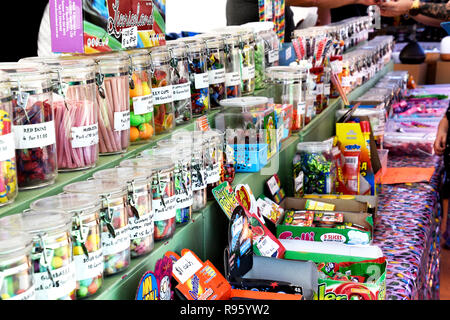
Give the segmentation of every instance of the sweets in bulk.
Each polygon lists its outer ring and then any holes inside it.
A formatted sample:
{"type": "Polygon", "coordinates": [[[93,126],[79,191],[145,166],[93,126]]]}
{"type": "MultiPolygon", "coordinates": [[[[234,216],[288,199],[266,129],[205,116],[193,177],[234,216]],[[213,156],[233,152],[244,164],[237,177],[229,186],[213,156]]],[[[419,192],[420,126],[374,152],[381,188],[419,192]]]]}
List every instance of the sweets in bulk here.
{"type": "MultiPolygon", "coordinates": [[[[20,189],[31,189],[46,186],[54,183],[57,176],[57,154],[54,116],[52,108],[52,85],[48,68],[43,65],[35,63],[0,63],[0,70],[6,72],[13,96],[12,104],[13,108],[12,121],[15,142],[18,185],[20,189]]],[[[5,169],[14,170],[8,164],[5,169]]]]}
{"type": "Polygon", "coordinates": [[[227,98],[234,98],[241,97],[242,93],[241,88],[240,59],[239,44],[239,37],[236,35],[229,32],[218,33],[224,38],[225,67],[226,71],[225,78],[226,94],[227,98]]]}
{"type": "Polygon", "coordinates": [[[175,116],[173,97],[173,92],[171,76],[170,57],[169,52],[166,46],[152,48],[150,51],[153,66],[152,83],[152,87],[154,107],[154,116],[155,130],[156,134],[159,134],[171,131],[175,126],[174,116],[175,116]]]}
{"type": "Polygon", "coordinates": [[[76,282],[75,265],[73,260],[71,238],[72,220],[72,216],[63,211],[42,211],[28,210],[20,214],[16,214],[0,219],[0,224],[3,229],[26,232],[32,238],[31,259],[31,264],[33,271],[33,282],[36,300],[76,300],[76,282]]]}
{"type": "Polygon", "coordinates": [[[191,160],[192,157],[190,147],[177,144],[170,140],[160,140],[156,148],[152,149],[146,150],[140,154],[145,158],[155,156],[170,157],[174,163],[174,177],[176,204],[176,224],[181,225],[191,221],[192,215],[193,196],[192,185],[191,160]]]}
{"type": "Polygon", "coordinates": [[[96,101],[98,108],[99,142],[99,151],[100,155],[116,154],[126,152],[130,144],[130,83],[131,85],[130,59],[128,54],[124,52],[110,52],[86,55],[85,57],[93,58],[96,62],[98,66],[98,73],[96,79],[97,86],[96,101]]]}
{"type": "Polygon", "coordinates": [[[167,46],[170,55],[171,75],[170,75],[172,83],[175,119],[176,125],[179,125],[188,122],[192,119],[191,89],[187,52],[187,47],[182,41],[168,41],[167,46]]]}
{"type": "Polygon", "coordinates": [[[209,79],[209,89],[210,109],[220,108],[220,100],[226,99],[226,88],[225,84],[226,76],[225,77],[226,72],[225,68],[226,64],[225,53],[225,45],[223,37],[219,35],[210,35],[199,35],[198,37],[205,42],[206,50],[207,67],[209,79]]]}
{"type": "Polygon", "coordinates": [[[322,142],[302,142],[297,145],[297,152],[293,160],[294,193],[296,197],[300,197],[304,194],[332,194],[334,190],[334,183],[335,169],[332,154],[332,149],[333,139],[322,142]]]}
{"type": "Polygon", "coordinates": [[[206,145],[201,132],[196,131],[192,132],[181,131],[172,136],[172,141],[180,145],[189,147],[191,154],[191,168],[192,184],[193,198],[192,211],[199,211],[206,207],[207,201],[207,183],[206,178],[207,162],[207,158],[205,146],[206,145]]]}
{"type": "Polygon", "coordinates": [[[139,257],[150,253],[154,247],[154,241],[153,237],[154,229],[152,202],[151,179],[152,173],[150,169],[143,170],[139,170],[135,168],[112,168],[102,170],[94,173],[94,179],[109,181],[116,181],[121,183],[127,185],[128,192],[126,208],[128,215],[128,221],[130,237],[130,252],[131,258],[139,257]]]}
{"type": "Polygon", "coordinates": [[[95,180],[76,182],[65,186],[63,190],[67,193],[84,194],[95,194],[101,202],[101,211],[100,215],[101,223],[101,232],[100,236],[103,255],[104,276],[108,276],[119,273],[127,268],[130,262],[130,236],[128,220],[128,213],[126,208],[128,191],[126,186],[118,182],[95,180]]]}
{"type": "Polygon", "coordinates": [[[220,185],[220,176],[222,169],[222,165],[224,161],[224,133],[218,130],[209,130],[202,133],[205,144],[206,151],[205,153],[207,166],[206,167],[206,172],[207,194],[209,200],[213,200],[214,198],[211,190],[220,185]]]}
{"type": "Polygon", "coordinates": [[[274,31],[274,26],[273,22],[267,21],[263,22],[253,22],[244,24],[243,27],[253,29],[255,36],[255,89],[258,90],[266,88],[265,77],[265,69],[279,64],[279,42],[275,32],[274,31]]]}
{"type": "Polygon", "coordinates": [[[271,67],[266,70],[266,80],[269,85],[267,89],[267,95],[274,98],[274,103],[279,104],[289,104],[293,105],[293,117],[291,129],[295,132],[300,130],[305,126],[306,110],[307,75],[307,70],[300,67],[289,67],[282,66],[278,67],[271,67]]]}
{"type": "Polygon", "coordinates": [[[76,59],[66,60],[56,57],[33,57],[23,59],[23,61],[30,61],[41,62],[48,66],[51,72],[51,78],[53,85],[53,97],[52,106],[55,118],[56,145],[57,149],[58,171],[69,171],[80,170],[93,167],[96,165],[98,158],[98,106],[96,103],[96,86],[95,82],[97,69],[94,60],[90,59],[76,59]]]}
{"type": "Polygon", "coordinates": [[[95,195],[81,194],[59,194],[59,195],[43,198],[32,203],[29,208],[38,211],[50,211],[55,209],[64,211],[72,217],[71,241],[76,275],[76,297],[82,299],[94,295],[103,284],[103,256],[101,238],[100,216],[101,202],[95,195]]]}
{"type": "Polygon", "coordinates": [[[192,111],[193,117],[198,117],[207,113],[210,108],[209,85],[209,79],[207,59],[206,45],[204,41],[194,38],[183,38],[179,41],[183,41],[186,45],[188,49],[188,62],[191,87],[191,93],[192,111]]]}
{"type": "Polygon", "coordinates": [[[0,300],[35,300],[35,289],[33,285],[33,272],[31,262],[31,253],[32,243],[31,238],[27,233],[18,231],[11,231],[6,229],[0,231],[0,272],[2,276],[0,283],[0,300]]]}
{"type": "Polygon", "coordinates": [[[132,71],[132,75],[130,85],[130,141],[134,144],[146,142],[150,141],[153,137],[155,133],[153,99],[151,86],[152,67],[150,57],[147,51],[137,49],[135,50],[128,50],[127,52],[130,58],[130,70],[132,71]]]}
{"type": "Polygon", "coordinates": [[[152,206],[154,214],[153,218],[154,222],[154,241],[160,241],[166,239],[171,238],[175,232],[176,228],[176,202],[174,178],[174,164],[171,158],[163,157],[150,156],[146,158],[140,158],[125,160],[120,163],[120,167],[133,167],[142,170],[146,168],[151,168],[152,172],[152,180],[151,184],[152,190],[152,206]]]}
{"type": "Polygon", "coordinates": [[[18,191],[17,173],[15,155],[15,144],[12,127],[13,119],[12,95],[8,84],[7,84],[5,75],[0,74],[0,143],[1,147],[0,158],[0,206],[6,205],[14,201],[17,195],[18,191]]]}

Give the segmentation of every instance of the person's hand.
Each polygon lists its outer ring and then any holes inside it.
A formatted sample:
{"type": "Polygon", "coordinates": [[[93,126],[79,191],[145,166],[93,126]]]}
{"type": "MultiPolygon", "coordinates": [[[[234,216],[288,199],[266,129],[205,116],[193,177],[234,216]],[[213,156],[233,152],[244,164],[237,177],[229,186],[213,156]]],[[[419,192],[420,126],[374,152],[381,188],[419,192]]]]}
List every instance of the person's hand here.
{"type": "Polygon", "coordinates": [[[395,1],[383,2],[378,3],[380,10],[382,16],[390,17],[394,17],[399,16],[405,14],[407,14],[411,8],[413,1],[414,0],[393,0],[395,1]]]}
{"type": "Polygon", "coordinates": [[[445,151],[447,139],[448,125],[448,121],[446,116],[444,116],[439,125],[438,130],[436,135],[436,139],[434,143],[434,150],[436,155],[443,155],[444,151],[445,151]]]}

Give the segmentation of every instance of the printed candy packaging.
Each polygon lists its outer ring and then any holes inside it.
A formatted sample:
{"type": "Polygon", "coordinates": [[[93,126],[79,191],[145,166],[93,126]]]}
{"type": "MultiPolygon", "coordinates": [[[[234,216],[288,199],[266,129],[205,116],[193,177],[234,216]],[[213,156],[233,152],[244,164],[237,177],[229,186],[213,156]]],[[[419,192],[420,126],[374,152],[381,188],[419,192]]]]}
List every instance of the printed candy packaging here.
{"type": "Polygon", "coordinates": [[[95,1],[73,0],[51,0],[49,3],[52,46],[52,52],[81,53],[94,53],[126,49],[152,47],[165,44],[165,7],[160,1],[142,0],[117,0],[95,1]]]}

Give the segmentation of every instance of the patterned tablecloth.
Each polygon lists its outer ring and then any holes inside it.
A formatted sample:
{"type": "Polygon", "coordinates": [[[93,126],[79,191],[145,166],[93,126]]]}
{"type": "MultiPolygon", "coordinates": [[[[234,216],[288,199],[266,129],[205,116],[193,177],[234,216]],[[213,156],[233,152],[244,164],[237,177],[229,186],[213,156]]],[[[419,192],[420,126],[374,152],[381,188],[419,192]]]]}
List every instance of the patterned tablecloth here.
{"type": "Polygon", "coordinates": [[[443,164],[441,158],[437,157],[420,158],[416,157],[390,157],[388,167],[435,167],[436,169],[431,181],[427,183],[384,185],[379,198],[379,206],[375,224],[374,244],[380,247],[388,260],[388,265],[386,285],[386,299],[391,300],[428,299],[439,299],[439,256],[440,252],[439,237],[439,226],[441,211],[439,192],[443,171],[443,164]]]}

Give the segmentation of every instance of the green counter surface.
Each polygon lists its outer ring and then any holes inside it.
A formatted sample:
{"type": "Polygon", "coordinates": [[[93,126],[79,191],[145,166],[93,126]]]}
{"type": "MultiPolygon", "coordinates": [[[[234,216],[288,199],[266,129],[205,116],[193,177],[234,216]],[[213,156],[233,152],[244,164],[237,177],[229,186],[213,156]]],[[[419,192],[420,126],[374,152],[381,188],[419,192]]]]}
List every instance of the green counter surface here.
{"type": "MultiPolygon", "coordinates": [[[[201,211],[194,214],[192,221],[183,226],[177,226],[175,234],[171,239],[156,242],[154,250],[149,254],[143,257],[132,259],[129,268],[116,275],[106,277],[102,286],[97,293],[87,300],[131,300],[135,299],[137,287],[142,276],[146,271],[154,270],[155,263],[168,251],[180,252],[184,248],[192,249],[203,260],[210,260],[222,273],[223,269],[223,251],[227,243],[228,220],[215,201],[209,201],[206,207],[201,211]]],[[[248,184],[257,198],[264,193],[264,184],[271,175],[277,173],[287,194],[293,194],[292,169],[292,160],[296,150],[297,143],[304,141],[321,141],[335,135],[335,112],[344,106],[340,98],[331,100],[328,107],[299,132],[293,134],[282,143],[281,149],[259,173],[237,173],[233,185],[242,184],[248,184]]],[[[142,151],[152,147],[160,140],[170,137],[171,133],[167,133],[157,137],[149,143],[140,145],[132,145],[127,152],[119,155],[101,156],[96,167],[82,171],[67,173],[60,173],[55,184],[39,189],[27,191],[21,191],[13,204],[0,208],[0,217],[21,212],[29,207],[30,203],[38,199],[60,193],[65,185],[90,178],[94,172],[116,166],[123,160],[137,156],[142,151]]],[[[374,85],[380,78],[393,69],[392,61],[372,79],[350,93],[348,97],[350,101],[362,95],[374,85]]],[[[194,130],[195,124],[193,120],[191,123],[176,127],[174,131],[182,129],[189,130],[194,130]]],[[[208,115],[209,124],[214,127],[214,117],[220,110],[213,110],[208,115]]]]}

